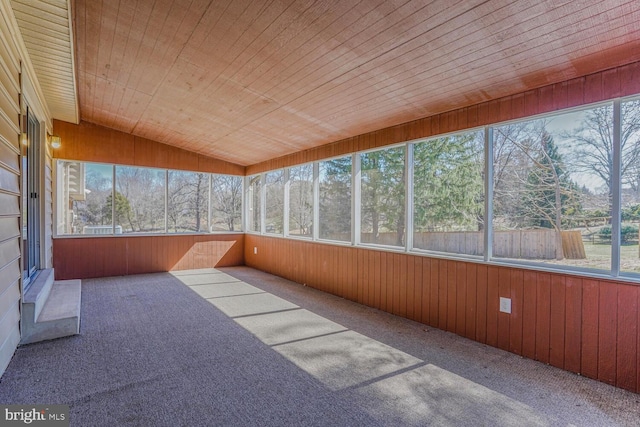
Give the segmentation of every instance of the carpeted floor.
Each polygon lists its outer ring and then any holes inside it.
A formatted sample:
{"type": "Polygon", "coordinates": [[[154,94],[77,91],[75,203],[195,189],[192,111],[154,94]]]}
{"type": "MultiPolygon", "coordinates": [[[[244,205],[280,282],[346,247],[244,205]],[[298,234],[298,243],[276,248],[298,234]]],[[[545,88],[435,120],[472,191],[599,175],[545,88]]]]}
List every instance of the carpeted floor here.
{"type": "Polygon", "coordinates": [[[492,425],[636,425],[640,415],[640,396],[599,383],[410,321],[393,316],[245,267],[216,269],[83,280],[81,335],[20,347],[0,382],[0,402],[22,404],[70,404],[72,426],[259,426],[492,425]]]}

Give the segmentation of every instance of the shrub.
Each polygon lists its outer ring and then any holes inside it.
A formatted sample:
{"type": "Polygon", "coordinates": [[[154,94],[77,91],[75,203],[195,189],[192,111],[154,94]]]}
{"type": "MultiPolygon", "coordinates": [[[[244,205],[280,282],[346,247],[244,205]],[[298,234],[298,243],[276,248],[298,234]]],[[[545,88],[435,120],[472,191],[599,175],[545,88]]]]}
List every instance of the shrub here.
{"type": "MultiPolygon", "coordinates": [[[[638,235],[639,230],[637,226],[631,225],[621,225],[621,244],[627,243],[636,239],[638,235]]],[[[602,238],[609,239],[611,238],[611,232],[612,234],[611,226],[605,226],[600,229],[598,233],[602,238]]]]}

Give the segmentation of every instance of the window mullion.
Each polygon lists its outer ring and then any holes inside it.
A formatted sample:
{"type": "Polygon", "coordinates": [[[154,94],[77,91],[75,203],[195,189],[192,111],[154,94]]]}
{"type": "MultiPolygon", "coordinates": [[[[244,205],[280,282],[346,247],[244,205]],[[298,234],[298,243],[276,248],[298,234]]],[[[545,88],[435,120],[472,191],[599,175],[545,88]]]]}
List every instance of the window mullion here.
{"type": "Polygon", "coordinates": [[[312,239],[316,242],[319,238],[319,229],[320,225],[319,218],[319,162],[314,162],[313,165],[313,212],[312,235],[312,239]]]}
{"type": "Polygon", "coordinates": [[[621,234],[621,159],[622,155],[621,150],[621,101],[618,99],[613,102],[613,176],[611,181],[612,197],[611,237],[612,241],[611,266],[611,275],[618,276],[620,272],[620,256],[621,234]]]}
{"type": "Polygon", "coordinates": [[[213,175],[211,174],[207,174],[208,176],[208,201],[207,220],[208,232],[211,233],[213,228],[212,225],[212,200],[213,202],[212,195],[212,187],[213,175]]]}
{"type": "Polygon", "coordinates": [[[493,256],[493,175],[493,128],[487,125],[484,130],[484,169],[485,175],[484,190],[485,196],[484,211],[484,260],[489,261],[493,256]]]}
{"type": "Polygon", "coordinates": [[[413,173],[414,169],[413,158],[413,152],[414,144],[407,144],[405,151],[405,229],[405,251],[409,251],[413,249],[413,218],[414,192],[413,173]]]}
{"type": "Polygon", "coordinates": [[[260,177],[260,185],[259,189],[260,193],[260,233],[265,235],[266,229],[266,190],[267,184],[266,180],[267,174],[263,173],[260,177]]]}
{"type": "Polygon", "coordinates": [[[284,191],[283,212],[283,236],[287,237],[289,236],[289,232],[290,200],[290,168],[285,168],[284,173],[284,181],[285,183],[283,191],[284,191]]]}
{"type": "Polygon", "coordinates": [[[360,232],[361,228],[361,155],[355,152],[352,156],[352,192],[351,215],[352,221],[351,228],[352,236],[351,240],[352,244],[357,246],[361,244],[361,236],[360,232]]]}

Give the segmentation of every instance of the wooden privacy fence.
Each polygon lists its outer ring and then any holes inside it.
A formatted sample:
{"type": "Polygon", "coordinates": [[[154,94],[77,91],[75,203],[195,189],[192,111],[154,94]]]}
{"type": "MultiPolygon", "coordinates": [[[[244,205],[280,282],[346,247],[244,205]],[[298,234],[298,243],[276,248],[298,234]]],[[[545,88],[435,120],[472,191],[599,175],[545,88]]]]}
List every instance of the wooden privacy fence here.
{"type": "MultiPolygon", "coordinates": [[[[556,234],[554,230],[546,229],[544,230],[524,230],[498,231],[494,232],[493,255],[500,258],[531,259],[557,259],[557,249],[556,234]]],[[[468,232],[422,232],[414,234],[414,248],[442,252],[475,255],[482,255],[484,250],[484,236],[482,231],[468,232]]],[[[571,259],[585,259],[586,255],[580,231],[562,231],[562,242],[564,258],[571,259]]],[[[385,245],[397,245],[397,233],[380,233],[376,240],[371,233],[363,233],[360,240],[364,243],[373,243],[385,245]]]]}

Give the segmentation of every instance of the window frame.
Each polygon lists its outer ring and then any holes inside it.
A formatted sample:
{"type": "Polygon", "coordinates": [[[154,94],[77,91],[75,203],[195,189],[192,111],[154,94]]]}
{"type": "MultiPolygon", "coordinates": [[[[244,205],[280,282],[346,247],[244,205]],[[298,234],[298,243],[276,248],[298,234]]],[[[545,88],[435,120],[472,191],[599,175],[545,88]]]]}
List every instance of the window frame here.
{"type": "MultiPolygon", "coordinates": [[[[138,237],[169,236],[200,235],[210,235],[241,234],[245,233],[244,223],[245,198],[241,196],[241,213],[242,219],[241,226],[241,230],[233,231],[210,231],[210,227],[208,227],[209,231],[191,232],[169,232],[167,223],[168,193],[168,173],[171,171],[204,174],[208,176],[208,186],[210,195],[211,182],[213,175],[220,175],[238,177],[242,180],[242,194],[245,194],[244,183],[245,176],[239,175],[217,173],[179,169],[132,165],[128,164],[61,158],[57,157],[53,159],[52,178],[53,182],[52,189],[52,197],[54,206],[52,210],[54,223],[52,237],[53,239],[82,238],[138,237]],[[130,167],[163,171],[164,177],[164,185],[165,199],[164,206],[165,230],[162,232],[157,232],[115,233],[115,221],[112,219],[111,233],[107,234],[67,234],[58,232],[59,211],[58,206],[61,201],[59,191],[60,181],[63,177],[58,176],[57,169],[58,162],[70,162],[101,165],[111,167],[112,171],[112,183],[111,194],[114,198],[117,186],[116,171],[116,167],[130,167]]],[[[209,194],[208,201],[207,211],[211,211],[211,198],[209,194]]],[[[115,209],[114,205],[111,210],[115,209]]],[[[112,214],[112,218],[116,216],[112,214]]]]}

